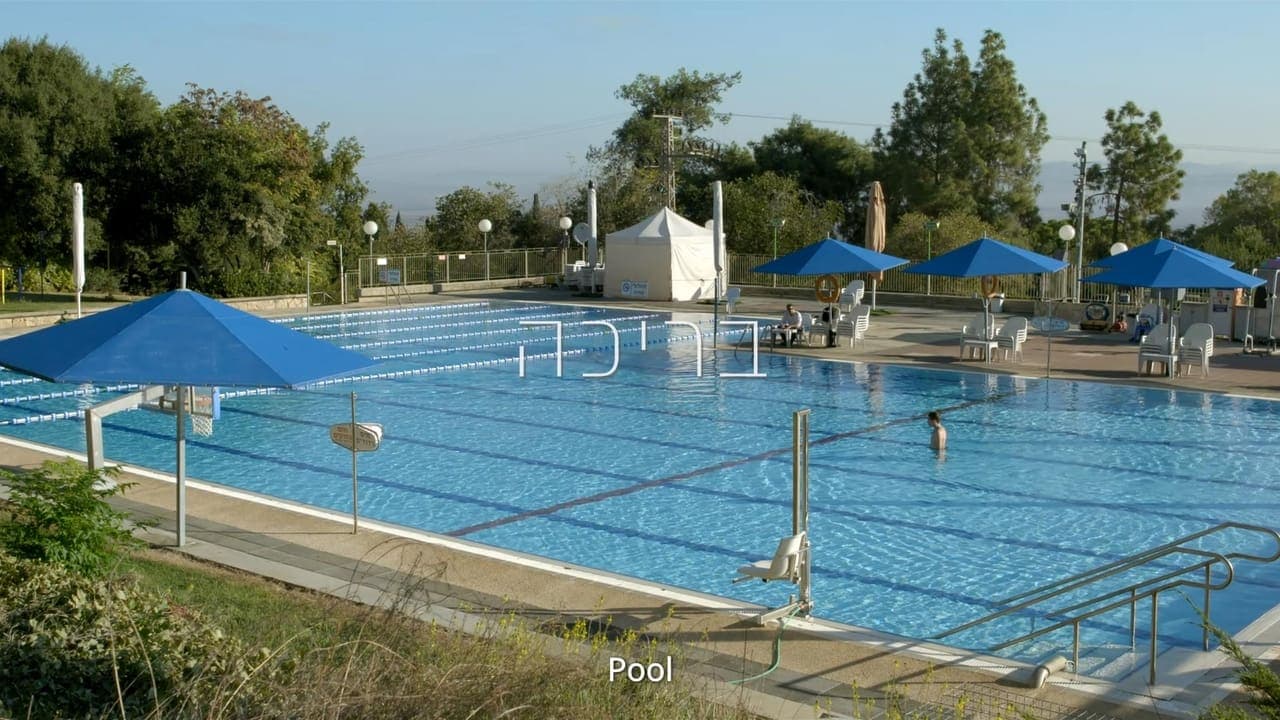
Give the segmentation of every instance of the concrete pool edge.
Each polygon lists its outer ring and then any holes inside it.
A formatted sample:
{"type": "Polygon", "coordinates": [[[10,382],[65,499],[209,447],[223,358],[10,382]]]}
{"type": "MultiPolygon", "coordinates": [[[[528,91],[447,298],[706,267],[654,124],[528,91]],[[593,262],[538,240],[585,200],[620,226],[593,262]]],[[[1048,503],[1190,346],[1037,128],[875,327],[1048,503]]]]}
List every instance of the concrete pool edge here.
{"type": "MultiPolygon", "coordinates": [[[[534,570],[600,586],[623,590],[667,603],[677,602],[740,617],[753,614],[760,606],[689,589],[670,586],[456,538],[377,521],[362,521],[362,529],[534,570]]],[[[791,623],[787,629],[825,640],[853,643],[888,654],[908,656],[927,663],[960,668],[1008,679],[1010,672],[1029,672],[1032,666],[1021,662],[977,653],[827,620],[815,619],[791,623]]],[[[1051,684],[1069,691],[1081,692],[1105,702],[1150,712],[1155,701],[1161,713],[1195,717],[1198,709],[1236,689],[1219,678],[1204,686],[1213,670],[1226,662],[1226,657],[1214,652],[1213,657],[1222,659],[1204,670],[1196,681],[1207,694],[1186,702],[1173,698],[1154,701],[1147,689],[1100,679],[1078,679],[1065,674],[1051,679],[1051,684]]],[[[199,480],[189,482],[188,488],[239,501],[349,527],[350,515],[199,480]]],[[[84,462],[82,454],[14,438],[0,437],[1,442],[47,457],[71,458],[84,462]]],[[[1252,633],[1275,628],[1280,611],[1277,606],[1235,636],[1243,645],[1253,641],[1252,633]]],[[[172,489],[173,476],[146,468],[112,463],[130,476],[162,483],[172,489]]],[[[160,513],[173,511],[154,505],[160,513]]]]}

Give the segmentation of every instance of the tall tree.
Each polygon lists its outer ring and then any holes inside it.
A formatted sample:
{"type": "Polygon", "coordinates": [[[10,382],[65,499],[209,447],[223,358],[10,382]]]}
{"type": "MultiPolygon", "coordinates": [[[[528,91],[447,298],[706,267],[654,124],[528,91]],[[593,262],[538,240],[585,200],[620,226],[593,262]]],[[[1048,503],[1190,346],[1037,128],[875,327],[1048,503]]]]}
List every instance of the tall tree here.
{"type": "Polygon", "coordinates": [[[758,169],[794,178],[802,189],[809,191],[820,201],[835,201],[843,208],[842,225],[851,232],[855,228],[861,228],[865,212],[865,202],[860,196],[873,179],[873,160],[870,150],[855,140],[837,131],[820,128],[794,115],[788,125],[750,144],[758,169]]]}
{"type": "MultiPolygon", "coordinates": [[[[117,179],[126,180],[126,173],[117,171],[116,139],[129,137],[135,127],[128,108],[116,106],[136,99],[144,105],[139,112],[157,113],[153,100],[119,97],[110,80],[91,68],[71,48],[54,46],[44,39],[34,42],[10,38],[0,49],[0,198],[0,259],[17,264],[63,263],[69,260],[71,186],[74,181],[84,184],[86,217],[101,220],[107,215],[109,191],[117,179]]],[[[120,149],[137,150],[132,141],[122,140],[120,149]]],[[[122,160],[126,163],[140,156],[134,154],[122,160]]]]}
{"type": "Polygon", "coordinates": [[[1104,116],[1108,129],[1102,140],[1106,164],[1095,164],[1088,171],[1089,186],[1114,194],[1111,204],[1112,243],[1123,241],[1133,245],[1170,232],[1174,213],[1167,206],[1170,201],[1178,199],[1184,172],[1178,167],[1183,155],[1161,131],[1162,123],[1158,112],[1145,113],[1131,100],[1118,109],[1108,109],[1104,116]]]}
{"type": "Polygon", "coordinates": [[[1013,62],[1005,55],[1006,45],[1002,35],[987,29],[983,37],[967,120],[967,124],[979,162],[975,164],[973,182],[980,218],[1002,228],[1015,224],[1029,229],[1040,222],[1036,199],[1041,188],[1037,180],[1040,168],[1040,151],[1048,140],[1047,121],[1036,101],[1017,80],[1013,62]]]}
{"type": "Polygon", "coordinates": [[[660,167],[666,148],[668,120],[654,115],[679,116],[679,121],[671,121],[673,130],[678,136],[673,142],[674,156],[672,163],[677,173],[696,171],[715,160],[716,144],[698,134],[718,122],[725,122],[729,117],[715,112],[715,105],[721,101],[723,94],[741,80],[741,73],[726,74],[702,73],[681,68],[673,75],[664,79],[658,76],[641,74],[632,82],[619,88],[615,96],[629,103],[635,110],[614,132],[612,138],[604,148],[592,148],[588,155],[590,161],[609,166],[609,174],[626,184],[623,175],[637,175],[636,179],[649,180],[654,176],[661,181],[650,189],[652,209],[666,203],[666,188],[662,173],[642,173],[642,169],[660,167]]]}
{"type": "Polygon", "coordinates": [[[904,91],[903,100],[893,105],[888,133],[878,129],[873,139],[878,173],[886,184],[893,215],[913,210],[934,218],[949,213],[971,214],[1007,235],[1016,227],[1030,227],[1039,222],[1036,201],[1040,152],[1048,138],[1044,114],[1016,78],[1014,65],[1005,54],[1005,39],[997,32],[986,30],[975,69],[958,39],[948,48],[946,31],[936,30],[933,47],[923,50],[923,66],[904,91]]]}

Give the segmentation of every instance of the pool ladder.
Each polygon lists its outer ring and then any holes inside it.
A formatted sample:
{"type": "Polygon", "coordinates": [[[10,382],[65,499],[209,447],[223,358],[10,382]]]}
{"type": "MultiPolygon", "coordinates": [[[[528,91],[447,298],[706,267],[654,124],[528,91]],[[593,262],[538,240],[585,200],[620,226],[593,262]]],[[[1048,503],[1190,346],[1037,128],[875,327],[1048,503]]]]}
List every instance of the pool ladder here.
{"type": "MultiPolygon", "coordinates": [[[[1007,616],[1032,610],[1032,631],[988,648],[995,652],[1069,626],[1073,628],[1073,668],[1078,667],[1080,647],[1080,628],[1083,621],[1128,605],[1130,610],[1130,648],[1136,647],[1137,602],[1151,597],[1150,658],[1148,684],[1155,685],[1157,671],[1158,603],[1160,593],[1182,587],[1204,589],[1203,613],[1206,619],[1210,616],[1212,591],[1226,589],[1234,579],[1233,559],[1269,563],[1280,559],[1280,533],[1268,527],[1234,522],[1226,522],[1096,568],[996,601],[1003,609],[934,635],[930,639],[942,639],[1007,616]],[[1156,577],[1146,579],[1041,613],[1036,608],[1054,598],[1076,591],[1103,580],[1175,555],[1191,556],[1192,560],[1156,577]],[[1269,557],[1240,552],[1219,553],[1185,546],[1189,542],[1228,530],[1262,534],[1275,543],[1276,549],[1269,557]],[[1214,565],[1221,565],[1223,577],[1215,583],[1213,579],[1214,565]],[[1052,621],[1048,626],[1036,630],[1035,621],[1040,618],[1052,621]],[[1202,571],[1203,578],[1186,576],[1202,571]]],[[[1202,635],[1203,650],[1209,650],[1209,631],[1206,624],[1202,635]]]]}

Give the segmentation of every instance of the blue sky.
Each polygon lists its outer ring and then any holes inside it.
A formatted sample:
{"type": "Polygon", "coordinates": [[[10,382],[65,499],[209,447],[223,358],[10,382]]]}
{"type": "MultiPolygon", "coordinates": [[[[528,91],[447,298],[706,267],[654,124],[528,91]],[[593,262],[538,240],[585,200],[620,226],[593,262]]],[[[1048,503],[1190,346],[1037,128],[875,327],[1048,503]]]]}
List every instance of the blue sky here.
{"type": "MultiPolygon", "coordinates": [[[[355,136],[367,150],[360,170],[377,197],[414,216],[430,212],[435,197],[464,185],[504,180],[528,195],[585,172],[583,156],[589,145],[603,143],[629,110],[613,93],[641,73],[665,76],[681,67],[706,72],[742,72],[742,82],[728,93],[720,109],[741,115],[710,133],[720,141],[757,140],[796,114],[865,141],[877,124],[885,124],[938,26],[963,42],[973,58],[985,27],[1002,32],[1021,81],[1047,114],[1052,139],[1043,152],[1045,163],[1068,160],[1081,140],[1088,140],[1091,158],[1100,158],[1104,111],[1128,100],[1161,113],[1167,134],[1190,162],[1225,166],[1214,181],[1225,191],[1238,169],[1280,167],[1280,94],[1274,91],[1278,62],[1273,33],[1280,24],[1280,2],[1177,2],[819,2],[526,2],[0,3],[0,33],[66,43],[103,70],[130,63],[162,102],[174,102],[189,83],[271,97],[307,127],[329,122],[329,137],[355,136]]],[[[1046,187],[1055,196],[1070,191],[1046,187]]]]}

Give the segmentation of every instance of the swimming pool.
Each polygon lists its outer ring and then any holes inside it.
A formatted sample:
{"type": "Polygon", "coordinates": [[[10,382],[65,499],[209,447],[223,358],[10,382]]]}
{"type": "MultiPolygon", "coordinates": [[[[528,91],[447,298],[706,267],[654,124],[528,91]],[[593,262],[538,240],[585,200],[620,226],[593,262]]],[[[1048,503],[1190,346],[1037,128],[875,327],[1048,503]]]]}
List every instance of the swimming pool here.
{"type": "MultiPolygon", "coordinates": [[[[730,583],[738,564],[767,557],[790,528],[791,414],[811,407],[811,518],[816,616],[922,638],[988,613],[994,600],[1227,521],[1274,524],[1280,481],[1266,471],[1280,423],[1280,406],[1268,401],[1199,393],[761,355],[763,379],[719,378],[718,373],[751,371],[750,352],[705,349],[699,378],[692,329],[662,325],[671,314],[558,305],[479,303],[292,319],[289,325],[385,360],[373,377],[303,391],[228,397],[213,438],[189,438],[188,471],[191,476],[340,511],[350,511],[349,453],[329,443],[326,427],[349,418],[349,391],[359,394],[360,419],[385,425],[383,449],[361,456],[361,515],[665,583],[766,604],[784,602],[787,586],[730,583]],[[951,438],[943,461],[929,451],[925,412],[941,409],[951,438]],[[612,319],[623,343],[616,375],[586,379],[580,374],[607,370],[613,359],[607,328],[580,323],[612,319]],[[564,322],[564,377],[555,377],[553,326],[520,327],[521,321],[564,322]],[[529,356],[526,377],[519,376],[517,357],[522,342],[529,356]],[[640,320],[646,321],[646,349],[640,349],[640,320]]],[[[77,390],[3,375],[0,384],[0,433],[83,451],[82,422],[11,423],[36,415],[74,412],[85,397],[30,397],[77,390]]],[[[104,420],[105,449],[112,459],[172,472],[172,418],[131,411],[104,420]]],[[[1235,586],[1214,598],[1214,620],[1235,633],[1275,604],[1280,567],[1239,564],[1235,586]]],[[[1197,644],[1194,614],[1182,599],[1168,596],[1161,610],[1162,644],[1197,644]]],[[[1129,644],[1126,613],[1085,624],[1085,644],[1129,644]]],[[[983,648],[1010,628],[997,625],[952,638],[957,645],[983,648]]],[[[1242,535],[1224,539],[1265,554],[1271,550],[1242,535]]],[[[708,315],[675,317],[711,330],[708,315]]],[[[1020,648],[1023,657],[1038,657],[1047,644],[1020,648]]]]}

